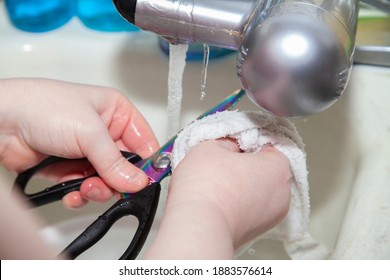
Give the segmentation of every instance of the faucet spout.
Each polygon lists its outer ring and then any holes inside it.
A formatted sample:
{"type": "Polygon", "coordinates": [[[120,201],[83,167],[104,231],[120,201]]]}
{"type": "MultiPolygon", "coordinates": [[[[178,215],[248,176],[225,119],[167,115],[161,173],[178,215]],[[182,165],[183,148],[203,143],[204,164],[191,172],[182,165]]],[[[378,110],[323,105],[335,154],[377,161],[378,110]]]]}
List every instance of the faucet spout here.
{"type": "Polygon", "coordinates": [[[135,13],[137,2],[137,0],[128,0],[124,1],[119,0],[115,0],[113,1],[119,13],[128,21],[133,24],[135,24],[135,13]]]}
{"type": "Polygon", "coordinates": [[[199,42],[230,49],[238,50],[241,43],[245,25],[253,11],[259,2],[266,2],[264,1],[242,0],[218,1],[178,0],[114,0],[115,5],[124,18],[142,29],[154,32],[162,36],[169,41],[173,43],[186,43],[199,42]]]}
{"type": "Polygon", "coordinates": [[[259,106],[275,114],[286,117],[294,117],[315,114],[329,107],[341,96],[348,82],[354,50],[358,7],[358,0],[231,0],[227,1],[181,0],[113,0],[118,10],[128,21],[143,29],[157,33],[173,44],[198,42],[208,44],[238,51],[237,66],[237,73],[243,87],[252,101],[259,106]]]}

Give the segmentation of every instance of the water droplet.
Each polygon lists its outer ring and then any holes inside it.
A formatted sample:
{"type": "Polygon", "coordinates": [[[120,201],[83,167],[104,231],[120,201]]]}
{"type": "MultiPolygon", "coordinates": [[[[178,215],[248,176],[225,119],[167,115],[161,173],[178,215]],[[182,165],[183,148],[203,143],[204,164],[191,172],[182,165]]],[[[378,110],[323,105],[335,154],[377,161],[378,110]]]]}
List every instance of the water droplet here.
{"type": "Polygon", "coordinates": [[[248,251],[248,254],[254,256],[256,254],[256,250],[252,248],[251,247],[248,251]]]}
{"type": "Polygon", "coordinates": [[[203,66],[201,74],[201,82],[200,87],[201,93],[200,100],[202,100],[205,98],[206,94],[205,90],[206,86],[207,78],[207,71],[209,63],[209,61],[210,49],[208,44],[204,44],[204,53],[203,62],[203,66]]]}

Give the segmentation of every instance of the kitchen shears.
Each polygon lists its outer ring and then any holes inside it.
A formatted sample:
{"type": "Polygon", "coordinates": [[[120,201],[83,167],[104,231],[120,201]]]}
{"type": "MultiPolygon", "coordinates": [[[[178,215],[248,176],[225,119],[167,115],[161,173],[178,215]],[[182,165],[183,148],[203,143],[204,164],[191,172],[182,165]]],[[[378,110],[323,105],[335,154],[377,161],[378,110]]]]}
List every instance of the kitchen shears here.
{"type": "MultiPolygon", "coordinates": [[[[143,159],[134,153],[122,151],[123,156],[130,162],[145,172],[149,178],[149,185],[142,190],[136,193],[121,193],[117,202],[101,215],[61,252],[64,257],[74,259],[97,243],[110,229],[118,220],[125,216],[132,215],[138,219],[139,224],[132,241],[119,259],[135,259],[141,250],[145,242],[151,228],[158,205],[161,187],[160,183],[163,179],[171,174],[171,163],[170,158],[178,133],[168,141],[154,154],[150,158],[143,159]]],[[[74,160],[57,157],[49,157],[37,165],[19,174],[15,180],[14,189],[22,191],[26,199],[32,207],[39,207],[60,200],[68,193],[74,191],[79,190],[82,182],[92,176],[98,176],[97,174],[64,182],[58,184],[35,193],[30,194],[25,191],[28,183],[33,176],[42,169],[54,164],[74,160]]],[[[212,114],[226,110],[233,109],[245,94],[245,90],[237,90],[216,106],[199,116],[197,120],[212,114]]]]}

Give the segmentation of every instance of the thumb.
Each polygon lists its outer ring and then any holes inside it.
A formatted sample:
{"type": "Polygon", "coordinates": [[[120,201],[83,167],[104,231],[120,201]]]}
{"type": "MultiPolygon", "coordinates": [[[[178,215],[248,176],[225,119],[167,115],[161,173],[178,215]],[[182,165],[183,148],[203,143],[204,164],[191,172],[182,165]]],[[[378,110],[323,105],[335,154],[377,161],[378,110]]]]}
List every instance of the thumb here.
{"type": "Polygon", "coordinates": [[[146,174],[141,170],[132,164],[123,157],[118,147],[117,147],[106,129],[102,129],[94,138],[94,140],[88,142],[87,154],[86,155],[89,161],[94,167],[101,178],[107,185],[119,192],[136,192],[140,190],[148,184],[149,180],[146,174]]]}

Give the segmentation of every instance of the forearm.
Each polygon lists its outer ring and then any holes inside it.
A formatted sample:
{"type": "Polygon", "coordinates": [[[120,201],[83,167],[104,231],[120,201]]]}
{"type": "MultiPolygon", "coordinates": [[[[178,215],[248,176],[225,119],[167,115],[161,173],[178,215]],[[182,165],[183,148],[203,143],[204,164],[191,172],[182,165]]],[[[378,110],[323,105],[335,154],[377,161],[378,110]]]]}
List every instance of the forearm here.
{"type": "Polygon", "coordinates": [[[218,208],[214,202],[210,200],[205,196],[192,197],[185,201],[181,199],[184,196],[178,192],[182,190],[175,185],[175,189],[171,190],[162,221],[157,236],[145,257],[147,259],[233,259],[234,253],[232,231],[229,227],[228,223],[222,212],[218,208]]]}

